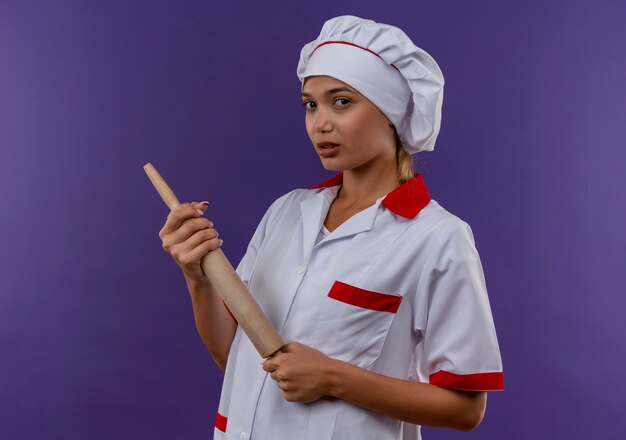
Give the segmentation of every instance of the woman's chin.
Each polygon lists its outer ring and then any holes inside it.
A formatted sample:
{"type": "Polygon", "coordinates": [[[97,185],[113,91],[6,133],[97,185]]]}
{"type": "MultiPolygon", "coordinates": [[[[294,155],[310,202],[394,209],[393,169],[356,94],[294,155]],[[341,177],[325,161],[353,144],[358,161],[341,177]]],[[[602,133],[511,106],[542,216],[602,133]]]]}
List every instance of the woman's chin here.
{"type": "Polygon", "coordinates": [[[321,163],[324,168],[329,171],[344,171],[349,168],[345,163],[341,163],[341,161],[332,160],[321,158],[321,163]]]}
{"type": "Polygon", "coordinates": [[[329,164],[328,161],[326,161],[322,160],[321,163],[324,168],[329,171],[342,171],[341,167],[340,169],[336,164],[329,164]]]}

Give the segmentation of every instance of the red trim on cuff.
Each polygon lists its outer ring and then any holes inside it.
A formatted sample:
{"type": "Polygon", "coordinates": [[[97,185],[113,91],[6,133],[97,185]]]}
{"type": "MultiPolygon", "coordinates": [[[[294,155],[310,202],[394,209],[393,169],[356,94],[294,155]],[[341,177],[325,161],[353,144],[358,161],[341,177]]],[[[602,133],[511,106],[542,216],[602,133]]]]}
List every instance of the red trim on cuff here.
{"type": "Polygon", "coordinates": [[[367,290],[338,281],[335,281],[328,293],[328,297],[352,305],[377,311],[385,312],[396,313],[402,300],[403,296],[376,292],[367,290]]]}
{"type": "Polygon", "coordinates": [[[224,306],[229,314],[235,322],[236,323],[238,324],[238,322],[228,307],[224,301],[222,301],[224,305],[224,306]]]}
{"type": "Polygon", "coordinates": [[[498,372],[467,374],[455,374],[442,370],[430,375],[429,380],[431,384],[444,388],[449,388],[458,390],[475,391],[495,391],[504,389],[503,372],[498,372]]]}
{"type": "Polygon", "coordinates": [[[227,421],[228,421],[227,417],[226,417],[222,415],[218,412],[216,412],[215,428],[216,428],[222,432],[226,433],[227,421]]]}

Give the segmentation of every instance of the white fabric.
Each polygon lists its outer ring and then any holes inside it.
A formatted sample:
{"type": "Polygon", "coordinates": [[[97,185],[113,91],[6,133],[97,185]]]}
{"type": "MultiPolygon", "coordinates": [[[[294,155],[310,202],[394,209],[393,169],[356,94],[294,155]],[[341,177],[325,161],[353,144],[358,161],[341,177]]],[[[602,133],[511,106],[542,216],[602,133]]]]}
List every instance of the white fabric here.
{"type": "Polygon", "coordinates": [[[328,235],[330,234],[330,232],[323,224],[318,235],[315,242],[316,245],[328,235]]]}
{"type": "MultiPolygon", "coordinates": [[[[311,190],[297,189],[277,199],[265,213],[237,269],[241,278],[286,342],[297,341],[315,348],[330,356],[388,376],[426,382],[431,374],[441,370],[462,374],[503,371],[481,265],[469,225],[432,200],[413,219],[398,216],[382,205],[383,196],[372,206],[354,215],[316,245],[315,241],[339,186],[311,190]],[[403,296],[396,314],[356,307],[330,298],[326,294],[336,280],[376,292],[403,296]]],[[[214,439],[330,440],[335,439],[415,440],[420,438],[419,427],[368,411],[340,399],[324,397],[308,404],[286,402],[274,381],[262,369],[260,356],[239,327],[230,350],[218,412],[228,419],[226,434],[215,428],[214,439]]]]}
{"type": "Polygon", "coordinates": [[[325,75],[334,77],[352,86],[377,106],[393,123],[406,150],[411,154],[421,151],[432,151],[440,129],[444,79],[439,66],[427,52],[416,46],[402,30],[396,27],[348,15],[333,18],[325,22],[319,36],[302,48],[297,69],[297,74],[301,82],[308,76],[325,75]]]}

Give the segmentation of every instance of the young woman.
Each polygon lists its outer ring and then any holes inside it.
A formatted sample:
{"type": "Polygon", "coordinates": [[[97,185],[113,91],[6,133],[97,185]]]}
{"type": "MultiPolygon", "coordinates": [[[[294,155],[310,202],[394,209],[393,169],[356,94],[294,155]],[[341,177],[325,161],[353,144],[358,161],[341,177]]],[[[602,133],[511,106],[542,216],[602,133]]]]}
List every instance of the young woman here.
{"type": "Polygon", "coordinates": [[[222,244],[212,223],[202,216],[209,202],[185,204],[171,212],[160,234],[164,248],[183,269],[193,304],[196,324],[201,337],[225,375],[214,438],[243,439],[419,439],[419,424],[470,431],[481,422],[486,408],[486,391],[503,389],[502,366],[480,260],[469,225],[430,198],[421,175],[414,175],[410,153],[432,150],[440,127],[443,79],[436,62],[397,28],[352,16],[339,16],[326,22],[318,38],[303,47],[298,67],[307,131],[325,169],[341,171],[328,181],[307,189],[296,189],[275,200],[263,217],[236,271],[287,343],[280,353],[264,361],[237,325],[200,269],[201,257],[222,244]]]}

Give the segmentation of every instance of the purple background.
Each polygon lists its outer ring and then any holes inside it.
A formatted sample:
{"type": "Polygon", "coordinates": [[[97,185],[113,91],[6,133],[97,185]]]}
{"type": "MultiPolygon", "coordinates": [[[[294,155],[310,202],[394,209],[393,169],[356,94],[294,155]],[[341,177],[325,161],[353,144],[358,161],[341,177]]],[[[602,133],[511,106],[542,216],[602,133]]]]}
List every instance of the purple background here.
{"type": "Polygon", "coordinates": [[[424,428],[425,439],[620,439],[626,391],[622,373],[625,362],[626,206],[624,193],[626,68],[623,1],[576,2],[431,1],[352,2],[211,3],[198,1],[0,2],[0,183],[3,190],[0,259],[0,439],[211,439],[222,377],[196,333],[189,297],[179,268],[162,250],[158,234],[168,212],[141,169],[151,160],[183,201],[210,200],[209,215],[225,240],[224,251],[236,266],[262,214],[274,199],[296,187],[307,187],[333,175],[322,168],[305,132],[295,71],[301,46],[315,38],[325,20],[335,15],[352,14],[396,25],[437,59],[446,79],[442,126],[435,151],[418,155],[419,167],[434,198],[472,226],[483,263],[505,368],[505,392],[490,394],[486,420],[472,433],[424,428]]]}

